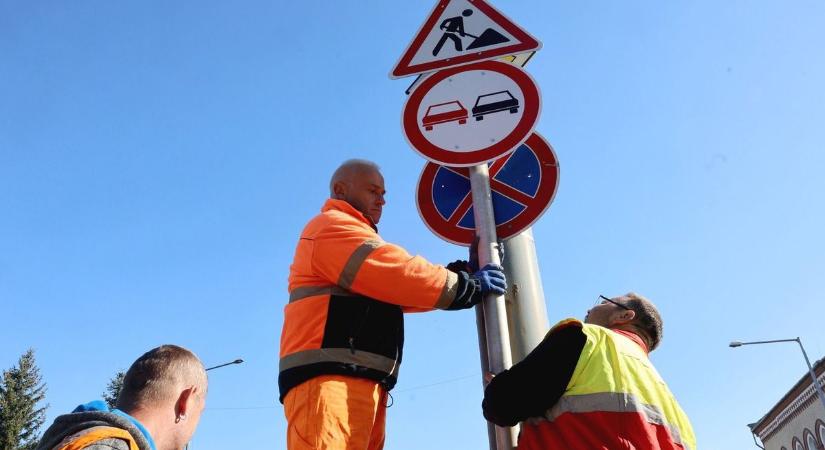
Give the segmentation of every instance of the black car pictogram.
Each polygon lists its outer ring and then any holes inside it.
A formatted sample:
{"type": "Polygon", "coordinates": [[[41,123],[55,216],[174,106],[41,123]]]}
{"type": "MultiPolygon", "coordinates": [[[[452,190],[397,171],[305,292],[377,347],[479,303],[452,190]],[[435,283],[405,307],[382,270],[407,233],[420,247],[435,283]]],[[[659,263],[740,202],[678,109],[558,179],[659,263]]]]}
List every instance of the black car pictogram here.
{"type": "Polygon", "coordinates": [[[519,104],[518,100],[507,90],[505,90],[478,96],[474,106],[471,111],[477,121],[482,120],[484,115],[509,110],[511,114],[518,112],[519,104]]]}

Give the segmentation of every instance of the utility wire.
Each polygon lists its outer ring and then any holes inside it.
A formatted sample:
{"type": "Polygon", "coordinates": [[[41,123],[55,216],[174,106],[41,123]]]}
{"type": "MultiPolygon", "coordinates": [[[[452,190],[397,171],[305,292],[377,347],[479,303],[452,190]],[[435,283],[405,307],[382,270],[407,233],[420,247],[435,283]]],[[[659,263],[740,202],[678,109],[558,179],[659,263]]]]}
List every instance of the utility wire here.
{"type": "MultiPolygon", "coordinates": [[[[472,374],[454,378],[442,380],[427,384],[414,386],[404,389],[396,391],[396,395],[398,393],[408,392],[450,383],[470,378],[478,376],[476,374],[472,374]]],[[[222,410],[250,410],[273,409],[281,407],[273,404],[272,406],[262,406],[240,407],[230,407],[207,408],[205,409],[213,411],[222,410]]]]}
{"type": "Polygon", "coordinates": [[[439,385],[446,384],[478,376],[475,374],[471,375],[467,375],[455,378],[434,382],[429,384],[414,386],[409,388],[403,389],[396,391],[396,393],[408,392],[410,391],[422,389],[439,385]]]}

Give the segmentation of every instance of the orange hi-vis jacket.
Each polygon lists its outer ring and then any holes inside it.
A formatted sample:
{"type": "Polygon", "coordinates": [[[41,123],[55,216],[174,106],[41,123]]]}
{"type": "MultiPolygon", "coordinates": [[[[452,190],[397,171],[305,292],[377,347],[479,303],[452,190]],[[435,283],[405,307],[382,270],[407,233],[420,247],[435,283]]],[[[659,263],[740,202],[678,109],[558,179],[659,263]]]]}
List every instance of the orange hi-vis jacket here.
{"type": "Polygon", "coordinates": [[[604,327],[582,323],[573,318],[559,323],[548,333],[548,337],[565,328],[578,328],[586,337],[580,356],[565,391],[559,400],[540,418],[530,419],[523,425],[519,442],[519,450],[556,448],[590,450],[596,448],[650,450],[696,450],[696,441],[690,422],[663,380],[649,360],[646,351],[631,337],[604,327]]]}
{"type": "Polygon", "coordinates": [[[321,213],[309,222],[301,234],[289,275],[289,303],[285,306],[280,348],[279,386],[281,403],[290,389],[311,378],[327,374],[347,375],[375,380],[389,390],[396,384],[403,348],[403,312],[416,312],[437,309],[459,309],[473,305],[460,304],[459,298],[472,294],[472,283],[467,283],[467,273],[456,274],[439,265],[432,264],[419,256],[411,256],[403,248],[383,241],[372,221],[345,201],[330,199],[324,205],[321,213]]]}

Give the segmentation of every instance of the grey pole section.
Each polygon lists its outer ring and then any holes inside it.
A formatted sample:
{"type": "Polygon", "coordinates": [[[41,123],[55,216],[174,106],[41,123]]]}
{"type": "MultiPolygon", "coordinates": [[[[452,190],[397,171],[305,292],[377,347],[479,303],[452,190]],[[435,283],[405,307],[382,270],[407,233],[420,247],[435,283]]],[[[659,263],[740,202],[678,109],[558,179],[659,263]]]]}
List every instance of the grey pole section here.
{"type": "Polygon", "coordinates": [[[802,352],[808,367],[811,378],[815,389],[824,408],[825,408],[825,393],[823,393],[823,389],[816,376],[813,369],[806,352],[803,346],[799,337],[798,336],[795,340],[798,344],[802,352]]]}
{"type": "MultiPolygon", "coordinates": [[[[481,164],[470,168],[470,177],[476,233],[479,237],[478,252],[479,267],[483,267],[487,264],[500,264],[489,180],[489,173],[487,164],[481,164]]],[[[488,294],[483,301],[484,324],[487,348],[488,371],[497,374],[512,366],[512,361],[506,315],[504,295],[488,294]]],[[[517,430],[513,428],[506,428],[495,426],[497,450],[509,450],[513,449],[517,440],[517,430]]]]}
{"type": "Polygon", "coordinates": [[[823,389],[817,378],[804,348],[799,337],[792,339],[786,339],[762,341],[743,342],[733,341],[728,345],[731,347],[739,347],[745,345],[761,344],[785,342],[797,342],[804,356],[814,388],[824,408],[825,408],[825,393],[823,393],[823,389]]]}
{"type": "MultiPolygon", "coordinates": [[[[486,331],[484,323],[484,314],[482,305],[476,305],[474,309],[476,314],[477,332],[482,375],[482,389],[486,388],[487,382],[484,375],[489,369],[489,363],[487,354],[486,331]]],[[[487,422],[487,426],[489,447],[491,450],[496,449],[496,437],[495,426],[492,422],[487,422]]]]}
{"type": "Polygon", "coordinates": [[[531,227],[504,242],[504,259],[503,264],[508,283],[508,291],[505,297],[506,303],[512,358],[514,362],[520,361],[541,342],[549,328],[546,305],[537,260],[534,238],[531,227]]]}

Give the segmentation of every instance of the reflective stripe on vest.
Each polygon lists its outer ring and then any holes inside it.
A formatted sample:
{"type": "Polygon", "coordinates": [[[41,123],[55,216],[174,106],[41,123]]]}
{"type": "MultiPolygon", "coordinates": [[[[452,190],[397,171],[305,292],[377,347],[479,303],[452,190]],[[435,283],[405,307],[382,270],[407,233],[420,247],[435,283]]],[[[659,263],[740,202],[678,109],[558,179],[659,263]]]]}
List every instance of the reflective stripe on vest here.
{"type": "Polygon", "coordinates": [[[437,309],[447,309],[453,302],[456,299],[458,286],[458,275],[450,271],[446,271],[447,278],[442,291],[434,307],[437,309]]]}
{"type": "Polygon", "coordinates": [[[655,406],[643,403],[633,394],[614,392],[599,393],[574,396],[563,396],[552,409],[547,412],[545,419],[552,421],[564,413],[616,412],[621,413],[632,413],[640,415],[649,423],[666,427],[677,444],[683,445],[680,429],[670,424],[665,420],[665,416],[661,409],[655,406]]]}
{"type": "Polygon", "coordinates": [[[380,371],[391,375],[397,378],[399,368],[395,360],[387,357],[366,351],[360,350],[354,352],[349,349],[333,348],[321,348],[323,349],[301,351],[286,356],[280,359],[279,366],[279,371],[287,370],[292,368],[316,363],[329,362],[339,362],[359,365],[359,366],[380,371]]]}
{"type": "Polygon", "coordinates": [[[349,289],[352,285],[356,275],[372,251],[384,245],[383,241],[373,240],[367,240],[358,247],[350,256],[340,274],[337,285],[345,289],[349,289]]]}
{"type": "Polygon", "coordinates": [[[56,450],[81,450],[96,442],[107,439],[120,439],[127,442],[130,450],[139,450],[139,447],[134,439],[128,431],[118,428],[107,426],[96,426],[83,431],[76,435],[71,437],[71,441],[56,448],[56,450]]]}
{"type": "Polygon", "coordinates": [[[338,286],[306,286],[297,288],[290,292],[289,303],[291,303],[305,298],[323,295],[331,295],[348,296],[352,295],[349,291],[338,286]]]}
{"type": "MultiPolygon", "coordinates": [[[[628,338],[603,327],[578,323],[587,339],[571,379],[564,394],[552,408],[547,411],[543,420],[549,426],[562,415],[571,413],[567,420],[575,420],[576,414],[601,413],[625,413],[631,418],[667,429],[672,442],[688,449],[695,449],[695,438],[689,420],[641,347],[628,338]]],[[[566,436],[565,430],[557,429],[559,435],[566,436]]],[[[530,422],[541,427],[542,420],[530,422]]],[[[561,324],[570,324],[569,320],[561,324]]],[[[655,444],[650,448],[658,448],[655,444]]]]}

